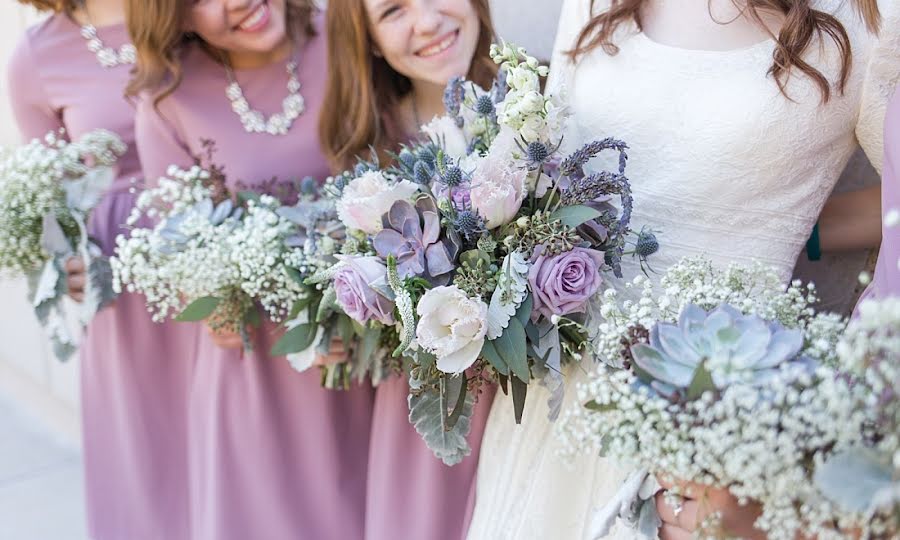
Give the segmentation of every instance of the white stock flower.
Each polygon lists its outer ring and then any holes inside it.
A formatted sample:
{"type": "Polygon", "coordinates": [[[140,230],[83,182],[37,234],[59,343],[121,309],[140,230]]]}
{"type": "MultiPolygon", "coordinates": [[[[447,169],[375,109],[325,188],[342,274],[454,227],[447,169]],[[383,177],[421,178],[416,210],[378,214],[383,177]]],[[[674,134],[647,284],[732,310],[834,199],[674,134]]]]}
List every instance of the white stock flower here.
{"type": "Polygon", "coordinates": [[[456,159],[465,157],[468,146],[465,135],[462,128],[458,127],[453,118],[445,115],[433,118],[430,122],[422,126],[422,130],[429,138],[433,142],[441,146],[447,156],[456,159]]]}
{"type": "Polygon", "coordinates": [[[507,78],[508,85],[513,89],[520,92],[526,92],[531,91],[540,92],[540,86],[539,78],[536,72],[525,67],[515,67],[510,69],[507,78]]]}
{"type": "Polygon", "coordinates": [[[344,190],[340,199],[337,203],[337,211],[339,219],[350,229],[362,230],[368,234],[375,234],[382,229],[382,215],[389,211],[395,201],[409,199],[418,189],[414,183],[404,180],[398,183],[390,183],[380,171],[368,171],[362,175],[352,180],[344,190]]]}
{"type": "Polygon", "coordinates": [[[479,356],[484,343],[487,330],[487,305],[479,299],[472,299],[456,286],[441,286],[428,290],[419,301],[417,310],[420,320],[416,329],[416,337],[419,345],[437,356],[437,368],[444,373],[459,374],[473,364],[479,356]]]}

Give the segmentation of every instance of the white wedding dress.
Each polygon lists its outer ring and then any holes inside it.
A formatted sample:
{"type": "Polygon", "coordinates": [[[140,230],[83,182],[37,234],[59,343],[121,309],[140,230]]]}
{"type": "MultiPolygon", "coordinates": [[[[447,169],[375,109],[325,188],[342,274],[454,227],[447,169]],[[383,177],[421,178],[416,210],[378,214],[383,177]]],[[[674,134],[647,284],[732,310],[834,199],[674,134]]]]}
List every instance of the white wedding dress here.
{"type": "MultiPolygon", "coordinates": [[[[656,231],[662,248],[651,260],[654,271],[662,271],[684,256],[704,255],[716,263],[761,261],[775,267],[787,281],[824,203],[859,141],[878,166],[882,156],[882,127],[886,100],[900,71],[900,29],[895,7],[882,2],[886,17],[882,41],[871,38],[848,0],[819,0],[815,7],[833,13],[846,27],[853,45],[853,68],[843,96],[837,92],[822,106],[818,88],[805,76],[792,76],[787,87],[791,101],[781,95],[773,79],[767,76],[774,46],[771,41],[735,51],[715,52],[682,49],[658,44],[632,27],[616,40],[621,53],[610,57],[598,48],[573,67],[562,52],[571,48],[581,28],[589,19],[589,0],[565,0],[551,68],[551,89],[565,83],[573,113],[566,139],[569,146],[612,135],[630,145],[627,173],[634,191],[633,228],[648,227],[656,231]]],[[[522,425],[515,425],[512,399],[499,393],[494,400],[481,449],[474,514],[468,540],[586,540],[594,512],[615,493],[629,471],[608,460],[588,455],[569,463],[557,455],[562,444],[547,417],[547,390],[530,387],[522,425]]],[[[830,44],[813,48],[807,59],[833,81],[840,63],[837,51],[830,44]]],[[[568,369],[565,407],[576,407],[574,386],[589,375],[590,365],[568,369]]],[[[639,273],[636,261],[624,261],[625,280],[639,273]]],[[[619,528],[609,538],[633,538],[633,533],[619,528]]],[[[611,160],[595,159],[592,167],[612,169],[611,160]]],[[[605,9],[609,1],[596,0],[594,10],[605,9]]]]}

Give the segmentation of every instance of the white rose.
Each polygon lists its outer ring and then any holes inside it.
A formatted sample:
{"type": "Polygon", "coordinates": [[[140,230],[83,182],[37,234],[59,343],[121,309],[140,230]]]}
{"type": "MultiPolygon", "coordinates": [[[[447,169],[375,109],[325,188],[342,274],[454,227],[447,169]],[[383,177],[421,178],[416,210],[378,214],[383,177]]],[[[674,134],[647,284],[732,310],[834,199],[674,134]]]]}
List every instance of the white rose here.
{"type": "Polygon", "coordinates": [[[493,229],[511,221],[519,210],[526,195],[525,184],[527,171],[515,166],[507,160],[509,156],[495,156],[493,152],[481,160],[473,174],[471,194],[472,205],[485,220],[486,228],[493,229]]]}
{"type": "Polygon", "coordinates": [[[430,140],[444,149],[445,154],[452,158],[456,159],[464,157],[468,148],[468,144],[462,128],[458,127],[454,119],[448,116],[434,117],[428,124],[422,126],[422,131],[428,136],[430,140]]]}
{"type": "Polygon", "coordinates": [[[370,234],[375,234],[382,229],[382,215],[389,211],[395,201],[409,199],[418,189],[416,184],[405,180],[398,183],[392,184],[378,171],[369,171],[354,179],[346,186],[340,199],[337,204],[337,211],[339,219],[350,229],[358,229],[370,234]]]}
{"type": "Polygon", "coordinates": [[[437,357],[437,368],[444,373],[458,374],[470,367],[478,359],[483,346],[487,330],[487,305],[479,299],[472,299],[456,286],[441,286],[428,290],[419,301],[417,310],[420,320],[416,329],[416,336],[419,345],[437,357]]]}

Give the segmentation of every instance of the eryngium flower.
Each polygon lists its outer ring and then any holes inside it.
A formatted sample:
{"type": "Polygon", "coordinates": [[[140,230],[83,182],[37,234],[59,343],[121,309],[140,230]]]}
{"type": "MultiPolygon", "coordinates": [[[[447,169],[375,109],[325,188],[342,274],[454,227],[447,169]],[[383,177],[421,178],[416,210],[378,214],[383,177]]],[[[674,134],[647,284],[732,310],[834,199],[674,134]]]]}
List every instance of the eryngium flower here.
{"type": "Polygon", "coordinates": [[[422,276],[434,283],[443,284],[449,282],[450,274],[455,269],[454,262],[459,248],[457,244],[449,239],[441,237],[440,215],[433,199],[428,196],[419,196],[414,205],[404,200],[396,201],[387,213],[382,218],[383,229],[373,238],[373,245],[379,257],[386,259],[391,255],[396,256],[398,273],[401,277],[422,276]]]}
{"type": "Polygon", "coordinates": [[[802,331],[786,329],[778,323],[771,323],[755,315],[745,315],[726,303],[709,312],[689,303],[681,313],[678,324],[658,323],[651,331],[649,344],[640,343],[631,347],[635,370],[641,379],[662,395],[670,397],[684,393],[694,381],[699,369],[703,368],[710,374],[713,387],[703,389],[720,390],[737,382],[760,386],[765,385],[777,377],[795,375],[810,369],[811,363],[798,355],[804,344],[802,331]]]}

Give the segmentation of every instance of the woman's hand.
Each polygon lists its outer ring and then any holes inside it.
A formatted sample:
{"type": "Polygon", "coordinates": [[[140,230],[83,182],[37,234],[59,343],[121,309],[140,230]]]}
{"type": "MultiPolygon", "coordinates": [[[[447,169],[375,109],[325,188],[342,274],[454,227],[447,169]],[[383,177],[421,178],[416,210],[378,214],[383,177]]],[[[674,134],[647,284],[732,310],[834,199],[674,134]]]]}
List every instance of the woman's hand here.
{"type": "Polygon", "coordinates": [[[656,504],[662,523],[659,533],[660,540],[687,540],[693,538],[694,534],[706,518],[715,513],[720,515],[718,525],[726,536],[752,540],[765,539],[766,535],[752,526],[761,513],[759,506],[754,504],[740,505],[737,500],[729,491],[691,483],[678,483],[683,501],[680,511],[676,512],[665,500],[665,490],[673,488],[676,484],[659,480],[664,489],[656,494],[656,504]]]}
{"type": "Polygon", "coordinates": [[[333,337],[330,343],[328,354],[317,354],[313,366],[326,366],[338,364],[345,362],[347,359],[347,353],[344,348],[343,341],[337,337],[333,337]]]}
{"type": "Polygon", "coordinates": [[[66,273],[67,294],[76,302],[82,302],[84,299],[84,291],[86,280],[85,266],[83,260],[77,256],[72,256],[64,262],[64,269],[66,273]]]}

